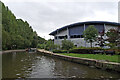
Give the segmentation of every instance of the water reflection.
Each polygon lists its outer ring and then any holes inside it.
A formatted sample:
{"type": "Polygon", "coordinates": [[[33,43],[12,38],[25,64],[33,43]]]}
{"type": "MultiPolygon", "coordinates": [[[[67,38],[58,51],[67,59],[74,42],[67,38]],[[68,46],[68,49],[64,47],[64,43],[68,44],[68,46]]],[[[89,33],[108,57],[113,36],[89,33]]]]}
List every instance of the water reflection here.
{"type": "Polygon", "coordinates": [[[78,64],[66,61],[59,59],[54,58],[42,55],[39,53],[10,53],[6,54],[3,54],[3,78],[118,78],[119,76],[119,74],[114,72],[110,72],[99,70],[94,68],[90,68],[90,67],[78,64]]]}

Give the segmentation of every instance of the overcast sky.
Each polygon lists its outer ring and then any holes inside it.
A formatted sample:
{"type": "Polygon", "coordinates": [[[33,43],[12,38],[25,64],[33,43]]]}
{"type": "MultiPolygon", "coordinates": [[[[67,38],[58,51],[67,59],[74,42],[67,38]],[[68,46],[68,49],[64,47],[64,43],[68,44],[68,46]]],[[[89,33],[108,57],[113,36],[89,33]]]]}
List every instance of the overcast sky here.
{"type": "Polygon", "coordinates": [[[42,38],[49,39],[54,37],[50,36],[49,37],[49,32],[50,33],[55,30],[66,25],[78,22],[91,21],[105,21],[118,22],[118,0],[98,0],[96,3],[95,0],[89,0],[89,3],[88,0],[84,0],[84,3],[83,0],[68,0],[70,1],[64,0],[38,0],[40,1],[36,0],[2,0],[2,2],[4,2],[6,6],[8,6],[10,10],[14,13],[17,18],[20,18],[27,22],[32,26],[33,30],[37,32],[39,36],[44,37],[42,38]]]}

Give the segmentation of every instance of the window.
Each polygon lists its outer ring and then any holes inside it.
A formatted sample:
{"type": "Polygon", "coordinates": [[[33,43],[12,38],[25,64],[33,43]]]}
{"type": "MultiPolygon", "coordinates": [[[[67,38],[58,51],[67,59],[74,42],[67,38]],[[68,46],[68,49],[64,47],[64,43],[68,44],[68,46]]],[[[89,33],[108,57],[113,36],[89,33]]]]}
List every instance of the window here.
{"type": "MultiPolygon", "coordinates": [[[[66,38],[67,40],[67,35],[63,36],[58,36],[58,39],[62,39],[66,38]]],[[[55,39],[57,39],[56,37],[55,39]]]]}
{"type": "Polygon", "coordinates": [[[55,36],[55,39],[57,39],[57,36],[55,36]]]}
{"type": "Polygon", "coordinates": [[[82,38],[85,36],[81,35],[81,39],[82,38]]]}
{"type": "Polygon", "coordinates": [[[83,35],[73,35],[71,36],[69,37],[71,38],[83,38],[83,35]]]}
{"type": "Polygon", "coordinates": [[[77,47],[77,45],[73,45],[76,47],[77,47]]]}

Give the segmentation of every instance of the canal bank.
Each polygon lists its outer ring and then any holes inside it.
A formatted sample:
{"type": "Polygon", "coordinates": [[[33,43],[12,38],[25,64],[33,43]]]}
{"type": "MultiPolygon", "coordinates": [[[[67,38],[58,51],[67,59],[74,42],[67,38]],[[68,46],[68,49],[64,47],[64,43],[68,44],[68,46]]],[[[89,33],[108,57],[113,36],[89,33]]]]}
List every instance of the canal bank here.
{"type": "Polygon", "coordinates": [[[58,54],[43,50],[44,49],[38,49],[38,52],[42,52],[45,56],[46,55],[58,58],[72,62],[73,62],[86,65],[88,66],[92,66],[103,70],[107,70],[120,72],[120,63],[109,62],[102,60],[98,60],[85,58],[81,58],[68,56],[58,54]]]}
{"type": "Polygon", "coordinates": [[[19,49],[21,50],[10,50],[2,51],[2,53],[6,53],[17,52],[25,52],[27,50],[23,49],[19,49]]]}

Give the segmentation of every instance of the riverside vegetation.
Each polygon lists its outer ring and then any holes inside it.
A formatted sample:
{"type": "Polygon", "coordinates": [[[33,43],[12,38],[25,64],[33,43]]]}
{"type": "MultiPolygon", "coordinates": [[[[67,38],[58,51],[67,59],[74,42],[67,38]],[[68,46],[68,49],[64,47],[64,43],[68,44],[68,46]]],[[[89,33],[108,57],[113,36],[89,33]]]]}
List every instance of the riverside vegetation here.
{"type": "Polygon", "coordinates": [[[2,22],[1,20],[2,24],[2,48],[3,50],[18,49],[23,49],[31,47],[36,47],[38,43],[44,43],[45,39],[40,37],[40,36],[37,35],[36,31],[33,31],[32,26],[31,27],[27,21],[23,21],[22,19],[17,19],[14,14],[10,11],[8,7],[4,5],[5,4],[0,1],[1,7],[2,5],[2,10],[0,10],[0,12],[2,15],[2,22]]]}
{"type": "Polygon", "coordinates": [[[0,16],[2,19],[1,18],[2,26],[2,50],[7,50],[20,49],[31,48],[29,47],[35,48],[39,48],[48,50],[57,49],[58,46],[59,48],[59,45],[54,45],[53,40],[49,39],[51,40],[46,40],[43,38],[39,36],[38,36],[36,31],[33,31],[32,26],[31,27],[27,21],[23,21],[22,19],[17,19],[15,16],[8,7],[4,5],[5,4],[0,1],[0,5],[2,6],[2,10],[0,10],[0,14],[2,14],[2,17],[0,16]]]}

